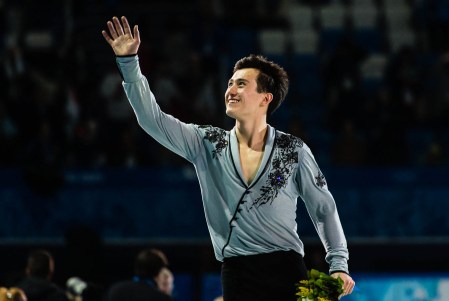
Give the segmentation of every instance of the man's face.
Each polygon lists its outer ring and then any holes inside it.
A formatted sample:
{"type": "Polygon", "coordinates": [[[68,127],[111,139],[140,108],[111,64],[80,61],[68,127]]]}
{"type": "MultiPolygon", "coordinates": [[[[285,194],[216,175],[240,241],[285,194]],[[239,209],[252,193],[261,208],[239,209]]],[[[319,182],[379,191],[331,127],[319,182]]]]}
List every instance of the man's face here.
{"type": "Polygon", "coordinates": [[[155,280],[159,289],[160,290],[165,293],[169,295],[171,295],[173,290],[173,285],[174,279],[173,275],[169,269],[165,267],[164,267],[155,278],[155,280]]]}
{"type": "Polygon", "coordinates": [[[225,93],[226,114],[231,117],[237,119],[241,119],[246,117],[257,116],[256,114],[262,110],[266,111],[268,104],[263,105],[263,101],[266,96],[266,93],[261,93],[257,92],[257,77],[260,71],[251,67],[246,69],[241,69],[236,71],[228,83],[228,87],[225,93]]]}

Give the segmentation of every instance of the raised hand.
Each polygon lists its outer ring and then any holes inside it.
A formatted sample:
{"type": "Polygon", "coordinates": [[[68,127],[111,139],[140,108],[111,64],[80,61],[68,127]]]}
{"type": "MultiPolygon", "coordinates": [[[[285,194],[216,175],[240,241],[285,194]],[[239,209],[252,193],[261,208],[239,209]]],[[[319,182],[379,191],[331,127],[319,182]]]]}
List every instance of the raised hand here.
{"type": "Polygon", "coordinates": [[[108,21],[107,24],[109,30],[109,34],[103,29],[102,34],[117,56],[121,56],[137,54],[138,49],[140,45],[140,36],[137,24],[135,25],[132,32],[129,24],[126,17],[122,16],[121,19],[122,25],[117,17],[113,17],[112,21],[108,21]]]}

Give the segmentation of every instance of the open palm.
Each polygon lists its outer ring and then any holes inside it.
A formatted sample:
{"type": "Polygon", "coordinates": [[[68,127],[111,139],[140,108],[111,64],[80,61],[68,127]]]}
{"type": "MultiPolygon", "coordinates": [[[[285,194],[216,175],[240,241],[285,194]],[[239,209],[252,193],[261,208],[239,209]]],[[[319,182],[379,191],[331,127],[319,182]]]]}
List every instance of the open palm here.
{"type": "Polygon", "coordinates": [[[120,56],[131,55],[137,54],[138,49],[140,45],[140,36],[139,31],[137,25],[135,25],[132,32],[129,24],[126,17],[121,17],[122,25],[117,17],[113,17],[112,21],[108,21],[107,24],[109,31],[109,35],[105,30],[101,31],[105,39],[112,48],[116,56],[120,56]]]}

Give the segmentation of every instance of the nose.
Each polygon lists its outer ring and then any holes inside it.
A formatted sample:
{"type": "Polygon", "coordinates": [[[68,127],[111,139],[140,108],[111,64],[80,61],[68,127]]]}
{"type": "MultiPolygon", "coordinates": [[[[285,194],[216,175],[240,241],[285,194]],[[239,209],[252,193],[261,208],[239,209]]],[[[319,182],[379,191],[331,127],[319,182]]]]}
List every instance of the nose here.
{"type": "Polygon", "coordinates": [[[228,86],[227,90],[227,94],[230,95],[236,95],[237,89],[237,88],[235,84],[232,84],[228,86]]]}

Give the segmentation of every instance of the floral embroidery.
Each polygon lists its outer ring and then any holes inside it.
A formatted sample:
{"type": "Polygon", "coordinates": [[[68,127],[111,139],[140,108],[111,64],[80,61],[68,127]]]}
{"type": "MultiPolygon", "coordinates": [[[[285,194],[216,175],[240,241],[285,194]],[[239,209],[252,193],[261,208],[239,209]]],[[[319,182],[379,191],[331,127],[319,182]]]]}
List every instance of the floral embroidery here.
{"type": "Polygon", "coordinates": [[[271,204],[278,194],[281,188],[285,188],[287,184],[287,180],[291,175],[293,171],[293,165],[298,163],[298,152],[295,150],[299,147],[303,147],[303,140],[288,134],[280,134],[277,139],[276,146],[276,152],[272,162],[272,170],[269,174],[265,185],[261,189],[261,194],[258,198],[254,200],[250,209],[255,206],[258,207],[267,203],[271,204]]]}
{"type": "Polygon", "coordinates": [[[318,176],[315,177],[316,181],[316,185],[320,187],[321,188],[325,186],[326,185],[326,181],[324,175],[320,172],[319,171],[318,176]]]}
{"type": "Polygon", "coordinates": [[[210,141],[215,146],[215,150],[213,150],[213,157],[214,159],[221,155],[222,150],[227,147],[228,143],[228,142],[225,137],[226,137],[226,131],[222,129],[210,126],[211,125],[202,125],[198,128],[206,129],[205,134],[207,135],[203,138],[210,141]]]}

